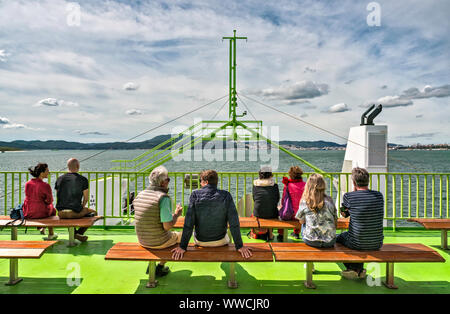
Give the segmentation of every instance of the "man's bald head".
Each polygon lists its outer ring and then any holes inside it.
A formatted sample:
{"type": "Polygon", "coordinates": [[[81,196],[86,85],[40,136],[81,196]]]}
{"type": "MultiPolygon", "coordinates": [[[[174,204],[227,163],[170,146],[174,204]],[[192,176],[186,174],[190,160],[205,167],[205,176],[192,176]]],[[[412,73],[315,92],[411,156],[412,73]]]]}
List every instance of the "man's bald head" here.
{"type": "Polygon", "coordinates": [[[68,170],[71,172],[78,172],[80,167],[80,165],[79,161],[75,158],[72,158],[68,160],[67,163],[68,170]]]}

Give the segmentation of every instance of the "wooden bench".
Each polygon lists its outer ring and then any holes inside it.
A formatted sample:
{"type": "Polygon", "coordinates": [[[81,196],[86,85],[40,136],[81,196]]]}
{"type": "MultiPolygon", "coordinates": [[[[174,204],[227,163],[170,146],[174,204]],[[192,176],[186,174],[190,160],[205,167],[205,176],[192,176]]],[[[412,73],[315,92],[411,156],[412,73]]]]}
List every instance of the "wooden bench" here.
{"type": "MultiPolygon", "coordinates": [[[[301,229],[301,225],[298,220],[284,221],[282,221],[278,219],[266,219],[258,218],[259,228],[263,228],[282,229],[284,230],[283,235],[283,242],[287,242],[288,240],[288,230],[291,229],[301,229]]],[[[339,218],[337,224],[337,228],[335,229],[348,229],[349,223],[349,219],[339,218]]]]}
{"type": "Polygon", "coordinates": [[[23,280],[18,277],[18,259],[24,258],[25,259],[39,259],[43,254],[46,249],[58,242],[56,241],[0,241],[0,258],[10,259],[10,271],[9,280],[5,285],[14,285],[23,280]]]}
{"type": "Polygon", "coordinates": [[[411,218],[413,219],[408,219],[409,222],[414,222],[418,223],[422,225],[427,229],[432,230],[441,230],[441,248],[448,250],[448,237],[447,233],[450,228],[450,219],[444,219],[436,218],[432,219],[422,218],[411,218]]]}
{"type": "Polygon", "coordinates": [[[244,259],[236,249],[234,245],[210,248],[206,247],[198,247],[190,243],[181,261],[173,261],[171,250],[178,246],[177,245],[164,249],[153,249],[145,248],[137,243],[117,243],[108,251],[105,257],[106,260],[144,261],[149,261],[149,280],[147,286],[149,288],[154,288],[157,284],[155,277],[156,262],[162,261],[177,262],[230,262],[230,268],[228,278],[228,288],[237,288],[237,282],[235,276],[235,262],[273,262],[273,256],[269,243],[245,243],[246,247],[252,248],[252,257],[248,259],[244,259]]]}
{"type": "MultiPolygon", "coordinates": [[[[259,226],[258,221],[256,217],[240,217],[239,220],[241,229],[242,228],[258,228],[259,226]]],[[[182,216],[178,218],[176,223],[174,226],[174,228],[183,228],[184,226],[185,217],[183,216],[182,216]]]]}
{"type": "Polygon", "coordinates": [[[9,222],[13,220],[8,216],[0,216],[0,227],[7,227],[11,228],[11,240],[17,240],[17,227],[35,227],[39,228],[44,227],[67,227],[69,231],[69,246],[75,246],[75,228],[79,228],[84,227],[88,228],[92,226],[95,222],[103,218],[102,216],[86,217],[81,218],[77,219],[61,219],[57,216],[53,216],[45,218],[39,219],[25,219],[25,223],[21,226],[18,226],[19,222],[18,220],[14,225],[7,225],[8,221],[9,222]]]}
{"type": "MultiPolygon", "coordinates": [[[[288,229],[300,229],[301,225],[298,220],[284,221],[277,219],[265,219],[253,217],[240,217],[239,219],[241,228],[263,228],[280,229],[284,229],[283,236],[283,242],[288,242],[288,229]]],[[[349,219],[339,218],[338,220],[337,229],[348,229],[349,223],[349,219]]],[[[184,224],[184,217],[179,217],[174,227],[177,228],[183,228],[184,224]]]]}
{"type": "Polygon", "coordinates": [[[362,263],[371,262],[386,263],[386,280],[383,285],[391,289],[398,289],[394,284],[394,263],[403,262],[445,262],[445,259],[434,250],[422,244],[384,244],[380,250],[376,251],[359,251],[350,249],[340,244],[336,244],[334,248],[317,248],[311,247],[303,243],[271,243],[276,262],[307,262],[305,287],[310,288],[315,288],[312,279],[313,262],[353,262],[362,263]]]}

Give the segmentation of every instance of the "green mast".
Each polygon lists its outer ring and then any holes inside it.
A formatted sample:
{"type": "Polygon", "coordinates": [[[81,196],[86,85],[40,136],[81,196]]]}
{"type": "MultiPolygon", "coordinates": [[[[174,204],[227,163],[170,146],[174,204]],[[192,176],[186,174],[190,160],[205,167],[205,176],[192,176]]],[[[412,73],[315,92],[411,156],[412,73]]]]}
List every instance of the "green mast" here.
{"type": "Polygon", "coordinates": [[[235,125],[236,121],[236,112],[237,102],[236,81],[236,69],[237,65],[236,60],[236,41],[239,39],[243,39],[247,40],[247,37],[236,37],[236,30],[233,30],[235,36],[231,37],[223,37],[222,40],[227,39],[230,41],[229,60],[229,119],[230,117],[235,125]]]}

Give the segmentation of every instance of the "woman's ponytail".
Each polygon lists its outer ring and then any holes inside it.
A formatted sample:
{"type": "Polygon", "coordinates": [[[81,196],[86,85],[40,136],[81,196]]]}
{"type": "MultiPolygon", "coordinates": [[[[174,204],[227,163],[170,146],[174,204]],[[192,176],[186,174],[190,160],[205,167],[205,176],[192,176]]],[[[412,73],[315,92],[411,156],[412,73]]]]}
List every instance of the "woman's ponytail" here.
{"type": "Polygon", "coordinates": [[[39,163],[34,167],[29,167],[28,169],[30,173],[33,177],[37,178],[39,177],[41,173],[45,172],[47,170],[48,166],[46,163],[39,163]]]}

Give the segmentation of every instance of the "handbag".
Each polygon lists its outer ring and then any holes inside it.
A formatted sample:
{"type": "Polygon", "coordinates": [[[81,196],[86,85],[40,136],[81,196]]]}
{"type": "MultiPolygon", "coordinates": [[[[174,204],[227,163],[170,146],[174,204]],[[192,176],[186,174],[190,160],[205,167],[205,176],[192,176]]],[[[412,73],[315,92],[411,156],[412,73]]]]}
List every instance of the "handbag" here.
{"type": "Polygon", "coordinates": [[[10,218],[12,219],[14,219],[6,224],[7,225],[22,226],[25,222],[24,214],[23,211],[22,206],[23,208],[23,204],[19,204],[14,208],[11,209],[10,214],[10,218]],[[17,221],[20,220],[20,223],[16,225],[15,224],[16,220],[17,221]]]}
{"type": "Polygon", "coordinates": [[[293,219],[294,217],[294,212],[291,198],[289,193],[288,184],[286,186],[286,196],[282,204],[282,206],[279,212],[279,219],[281,220],[288,221],[293,219]]]}

